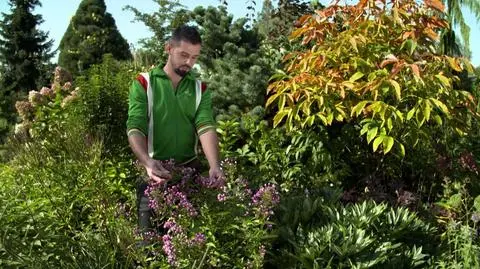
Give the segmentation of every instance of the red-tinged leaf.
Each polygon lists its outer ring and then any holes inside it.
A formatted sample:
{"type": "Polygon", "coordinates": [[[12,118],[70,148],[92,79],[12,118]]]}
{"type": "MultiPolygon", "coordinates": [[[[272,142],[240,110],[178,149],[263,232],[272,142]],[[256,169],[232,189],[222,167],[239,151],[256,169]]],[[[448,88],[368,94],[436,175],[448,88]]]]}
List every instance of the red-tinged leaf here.
{"type": "Polygon", "coordinates": [[[413,72],[415,76],[420,77],[420,73],[418,65],[415,64],[411,64],[410,66],[412,70],[412,72],[413,72]]]}
{"type": "Polygon", "coordinates": [[[441,12],[444,12],[445,8],[444,4],[439,0],[426,0],[424,1],[426,6],[429,7],[433,8],[441,12]]]}
{"type": "Polygon", "coordinates": [[[380,68],[384,68],[385,66],[389,64],[398,62],[398,60],[395,56],[391,55],[390,55],[386,57],[385,60],[382,61],[380,65],[380,68]]]}
{"type": "Polygon", "coordinates": [[[305,22],[311,18],[311,15],[304,15],[298,19],[297,22],[297,23],[301,25],[305,24],[305,22]]]}
{"type": "Polygon", "coordinates": [[[391,76],[395,76],[398,72],[399,73],[402,68],[403,68],[404,64],[403,62],[397,62],[393,68],[391,72],[391,76]]]}

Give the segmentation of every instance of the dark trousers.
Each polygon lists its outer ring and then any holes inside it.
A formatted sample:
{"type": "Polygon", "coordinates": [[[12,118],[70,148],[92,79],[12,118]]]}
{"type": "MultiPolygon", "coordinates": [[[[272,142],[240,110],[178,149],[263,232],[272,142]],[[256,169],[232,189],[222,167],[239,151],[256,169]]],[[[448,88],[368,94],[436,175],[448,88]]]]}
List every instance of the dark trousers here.
{"type": "MultiPolygon", "coordinates": [[[[164,234],[162,223],[155,223],[153,219],[154,215],[154,211],[149,207],[149,198],[145,195],[145,191],[148,187],[148,183],[143,180],[145,179],[140,179],[137,185],[137,205],[138,227],[140,232],[144,233],[154,231],[164,234]]],[[[196,159],[186,164],[182,165],[183,166],[192,168],[196,170],[196,173],[200,173],[202,168],[200,161],[196,159]]]]}

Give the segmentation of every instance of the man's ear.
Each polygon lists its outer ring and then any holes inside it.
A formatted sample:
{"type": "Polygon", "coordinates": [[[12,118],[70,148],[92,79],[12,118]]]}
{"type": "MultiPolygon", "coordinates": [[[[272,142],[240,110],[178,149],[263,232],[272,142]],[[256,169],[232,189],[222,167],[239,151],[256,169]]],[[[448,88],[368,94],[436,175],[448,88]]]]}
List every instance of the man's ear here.
{"type": "Polygon", "coordinates": [[[170,54],[170,52],[172,48],[171,42],[169,41],[168,40],[165,44],[165,52],[168,54],[170,54]]]}

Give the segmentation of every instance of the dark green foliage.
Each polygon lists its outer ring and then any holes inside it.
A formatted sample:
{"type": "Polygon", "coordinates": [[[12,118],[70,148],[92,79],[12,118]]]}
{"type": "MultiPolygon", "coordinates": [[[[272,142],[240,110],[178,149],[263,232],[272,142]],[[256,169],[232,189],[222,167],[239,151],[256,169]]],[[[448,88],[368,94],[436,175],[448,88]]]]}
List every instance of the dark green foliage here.
{"type": "Polygon", "coordinates": [[[165,43],[170,37],[172,31],[179,26],[185,24],[189,19],[188,15],[189,11],[176,0],[153,0],[158,6],[158,11],[151,14],[141,12],[133,6],[128,5],[124,8],[134,13],[136,21],[141,21],[152,31],[153,35],[151,38],[147,38],[140,40],[141,49],[134,51],[134,57],[136,62],[143,66],[150,66],[153,64],[163,64],[166,62],[167,56],[165,52],[165,43]]]}
{"type": "Polygon", "coordinates": [[[77,79],[76,84],[80,91],[80,95],[82,102],[78,108],[90,133],[103,136],[105,153],[110,156],[115,156],[121,153],[129,152],[126,134],[126,125],[128,105],[128,94],[131,83],[136,75],[136,71],[132,69],[131,65],[114,60],[111,55],[106,55],[102,63],[91,67],[85,74],[77,79]]]}
{"type": "Polygon", "coordinates": [[[285,198],[278,216],[278,228],[279,234],[278,243],[269,258],[272,267],[279,268],[424,268],[431,257],[436,254],[439,237],[435,237],[436,229],[419,219],[415,213],[410,212],[405,208],[390,208],[384,204],[377,204],[373,202],[365,202],[358,204],[343,206],[334,203],[334,199],[326,197],[320,193],[307,193],[303,195],[285,198]]]}
{"type": "Polygon", "coordinates": [[[104,54],[111,53],[116,60],[127,60],[132,58],[127,41],[122,37],[115,24],[115,21],[110,13],[106,12],[106,6],[104,0],[82,0],[65,33],[60,43],[59,65],[65,68],[75,76],[89,68],[93,64],[100,63],[104,54]]]}
{"type": "Polygon", "coordinates": [[[43,21],[41,14],[33,14],[34,8],[41,5],[39,0],[9,0],[10,10],[8,14],[2,13],[3,19],[0,23],[0,144],[4,142],[4,138],[9,130],[8,125],[15,122],[14,108],[14,104],[18,97],[32,90],[42,86],[49,82],[44,79],[46,74],[50,70],[48,62],[54,54],[51,52],[52,40],[48,40],[48,33],[39,30],[38,27],[43,21]]]}
{"type": "Polygon", "coordinates": [[[268,79],[273,72],[261,48],[261,39],[256,28],[250,29],[246,27],[247,19],[232,20],[232,16],[227,13],[225,7],[212,8],[197,7],[191,14],[194,22],[199,25],[202,38],[202,54],[199,60],[202,71],[202,77],[207,83],[212,92],[212,100],[217,114],[232,113],[229,109],[234,106],[242,111],[248,111],[259,105],[263,105],[265,97],[265,91],[268,79]]]}

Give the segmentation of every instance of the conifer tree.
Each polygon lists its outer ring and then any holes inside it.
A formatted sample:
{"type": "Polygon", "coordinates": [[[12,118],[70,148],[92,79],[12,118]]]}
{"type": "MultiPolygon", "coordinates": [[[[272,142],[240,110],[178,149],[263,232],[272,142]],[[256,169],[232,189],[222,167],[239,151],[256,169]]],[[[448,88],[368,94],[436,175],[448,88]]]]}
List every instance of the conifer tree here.
{"type": "Polygon", "coordinates": [[[47,39],[49,34],[37,28],[43,21],[41,14],[33,14],[34,8],[41,5],[40,0],[9,0],[10,9],[10,13],[2,13],[3,19],[0,23],[0,79],[0,143],[8,128],[5,120],[11,123],[15,120],[14,113],[14,104],[17,96],[26,94],[28,91],[36,89],[43,86],[49,64],[48,62],[54,54],[51,52],[52,40],[47,39]]]}
{"type": "Polygon", "coordinates": [[[89,68],[93,64],[100,63],[104,54],[112,54],[115,59],[120,60],[127,60],[132,58],[128,43],[121,35],[116,26],[115,21],[111,14],[106,11],[105,0],[82,0],[65,33],[60,43],[59,65],[70,71],[74,76],[89,68]]]}

